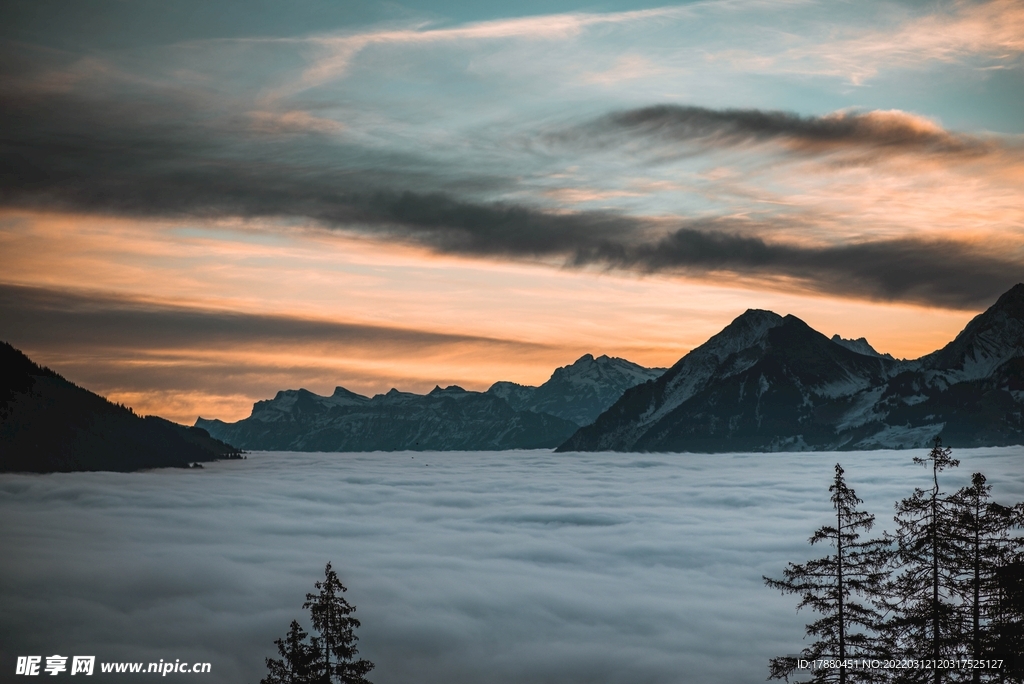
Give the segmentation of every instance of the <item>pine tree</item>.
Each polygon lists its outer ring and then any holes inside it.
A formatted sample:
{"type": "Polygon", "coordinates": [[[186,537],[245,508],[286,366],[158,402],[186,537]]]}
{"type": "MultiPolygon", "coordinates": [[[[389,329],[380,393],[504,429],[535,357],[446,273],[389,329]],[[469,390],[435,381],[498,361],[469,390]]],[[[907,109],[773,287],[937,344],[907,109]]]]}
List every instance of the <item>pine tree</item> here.
{"type": "MultiPolygon", "coordinates": [[[[999,617],[1003,604],[998,577],[999,569],[1009,564],[1013,542],[1010,533],[1014,523],[1013,510],[990,501],[990,487],[982,473],[973,473],[971,485],[960,490],[953,499],[957,512],[957,536],[961,552],[959,589],[964,637],[962,648],[972,659],[987,659],[992,657],[993,637],[990,623],[999,617]]],[[[970,681],[979,684],[983,679],[990,680],[994,673],[976,669],[970,672],[970,681]]]]}
{"type": "Polygon", "coordinates": [[[313,627],[319,632],[324,658],[322,683],[327,684],[338,682],[345,684],[370,684],[364,677],[375,665],[364,659],[355,660],[358,651],[354,644],[358,639],[353,630],[361,625],[359,620],[350,616],[355,610],[341,594],[347,591],[328,562],[325,569],[325,580],[314,583],[318,593],[308,593],[303,608],[310,610],[313,627]]]}
{"type": "MultiPolygon", "coordinates": [[[[1009,540],[1009,550],[1003,563],[995,569],[995,579],[996,591],[995,600],[991,606],[991,620],[989,624],[989,657],[1004,660],[1004,667],[992,681],[1024,683],[1024,539],[1018,536],[1009,540]]],[[[1018,503],[1010,513],[1013,526],[1017,528],[1024,527],[1024,503],[1018,503]]]]}
{"type": "Polygon", "coordinates": [[[297,621],[293,620],[288,633],[284,639],[277,639],[275,643],[282,658],[278,659],[266,658],[266,664],[270,672],[261,682],[261,684],[312,684],[317,681],[319,670],[318,663],[322,660],[318,640],[314,639],[312,643],[306,643],[307,634],[301,627],[297,621]]]}
{"type": "Polygon", "coordinates": [[[294,619],[286,637],[275,641],[282,659],[266,658],[269,673],[260,684],[372,684],[364,677],[375,665],[366,659],[354,659],[358,652],[355,646],[357,639],[354,631],[361,623],[351,615],[355,610],[341,594],[347,591],[328,562],[325,569],[325,579],[314,584],[319,593],[308,593],[303,608],[310,610],[312,626],[320,635],[306,640],[308,635],[294,619]]]}
{"type": "MultiPolygon", "coordinates": [[[[932,466],[933,487],[929,490],[915,489],[913,494],[897,503],[895,520],[898,526],[895,538],[897,545],[898,573],[889,590],[892,598],[889,606],[894,614],[886,626],[890,646],[897,657],[938,660],[965,654],[954,652],[961,642],[956,597],[956,585],[959,563],[959,549],[956,543],[955,510],[948,496],[939,489],[938,474],[945,469],[958,466],[959,461],[950,457],[951,449],[942,447],[940,438],[936,438],[934,447],[926,458],[915,457],[913,462],[932,466]]],[[[939,684],[945,679],[945,671],[937,667],[929,670],[904,670],[899,673],[898,681],[921,682],[930,680],[939,684]]]]}
{"type": "MultiPolygon", "coordinates": [[[[824,659],[844,661],[878,656],[873,632],[880,617],[874,605],[874,600],[884,583],[888,550],[885,540],[860,541],[861,533],[869,531],[874,525],[874,515],[856,509],[863,501],[845,484],[843,468],[837,463],[833,482],[829,490],[836,517],[835,524],[819,528],[809,540],[811,546],[827,541],[835,550],[830,555],[800,564],[789,563],[780,580],[763,577],[766,584],[787,594],[798,594],[800,598],[797,608],[809,607],[823,617],[806,626],[806,632],[817,639],[801,653],[801,658],[809,660],[824,659]]],[[[878,676],[878,671],[840,667],[814,670],[810,682],[870,682],[878,676]]],[[[796,671],[797,663],[793,657],[778,657],[769,661],[770,679],[787,679],[796,671]]]]}

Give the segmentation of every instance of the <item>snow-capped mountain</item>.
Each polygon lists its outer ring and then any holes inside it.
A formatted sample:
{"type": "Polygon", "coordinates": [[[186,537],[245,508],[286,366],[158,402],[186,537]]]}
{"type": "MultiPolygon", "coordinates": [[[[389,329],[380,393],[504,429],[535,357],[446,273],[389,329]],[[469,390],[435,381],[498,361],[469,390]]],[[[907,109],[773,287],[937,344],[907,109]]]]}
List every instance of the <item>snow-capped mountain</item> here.
{"type": "Polygon", "coordinates": [[[658,377],[664,372],[664,368],[646,368],[624,359],[603,355],[596,358],[590,354],[586,354],[570,365],[557,368],[546,382],[536,387],[501,381],[491,386],[487,392],[505,399],[515,409],[546,413],[572,421],[579,426],[587,425],[617,400],[625,390],[658,377]]]}
{"type": "Polygon", "coordinates": [[[345,451],[417,449],[430,450],[538,448],[560,445],[559,450],[676,451],[809,450],[927,447],[938,434],[952,446],[1024,444],[1024,283],[1011,289],[944,348],[916,360],[899,360],[876,351],[865,339],[826,338],[796,317],[750,309],[666,371],[645,368],[621,359],[587,355],[557,370],[539,388],[500,381],[485,392],[469,392],[454,386],[421,395],[393,391],[370,398],[339,388],[328,398],[303,390],[282,391],[272,400],[257,402],[250,417],[236,423],[199,419],[196,425],[241,448],[345,451]]]}
{"type": "Polygon", "coordinates": [[[681,451],[710,451],[897,448],[927,446],[937,434],[954,447],[1024,443],[1024,285],[1017,285],[977,318],[949,345],[916,361],[899,361],[875,351],[865,340],[828,339],[793,316],[781,317],[768,311],[747,311],[705,344],[693,350],[657,380],[629,389],[612,407],[561,445],[558,450],[681,451]]]}
{"type": "Polygon", "coordinates": [[[1001,366],[1013,358],[1024,356],[1024,284],[1018,284],[999,298],[993,306],[973,319],[955,339],[943,348],[920,359],[922,368],[936,372],[948,382],[983,379],[989,377],[1001,366]]]}
{"type": "Polygon", "coordinates": [[[587,354],[571,365],[556,369],[549,380],[538,388],[499,381],[486,392],[470,392],[456,386],[436,388],[425,396],[396,390],[369,398],[338,387],[331,396],[321,396],[304,389],[279,391],[274,399],[256,402],[249,418],[233,423],[199,418],[196,425],[240,448],[267,450],[329,451],[420,450],[490,450],[555,447],[566,439],[582,424],[586,424],[614,402],[626,388],[659,375],[662,369],[647,369],[625,360],[587,354]]]}
{"type": "Polygon", "coordinates": [[[250,417],[234,423],[199,418],[195,425],[242,449],[312,451],[480,450],[554,447],[578,428],[575,423],[550,415],[516,410],[500,397],[451,386],[444,389],[437,387],[425,396],[394,390],[369,398],[338,387],[329,398],[302,389],[279,392],[273,400],[256,402],[250,417]]]}
{"type": "Polygon", "coordinates": [[[847,339],[843,338],[836,333],[831,339],[831,341],[863,355],[888,358],[889,360],[894,358],[889,354],[883,354],[876,351],[868,342],[864,337],[853,339],[847,339]]]}

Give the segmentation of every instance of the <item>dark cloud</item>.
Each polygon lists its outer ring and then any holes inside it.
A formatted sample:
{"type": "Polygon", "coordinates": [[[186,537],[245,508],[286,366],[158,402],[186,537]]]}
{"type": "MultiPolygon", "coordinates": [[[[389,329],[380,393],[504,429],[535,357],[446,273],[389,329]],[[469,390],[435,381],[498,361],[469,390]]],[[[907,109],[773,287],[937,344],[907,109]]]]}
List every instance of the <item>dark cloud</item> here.
{"type": "Polygon", "coordinates": [[[919,117],[899,111],[840,112],[822,116],[801,116],[795,113],[754,109],[715,109],[667,104],[610,113],[583,125],[549,136],[550,141],[605,146],[627,139],[647,139],[659,144],[675,142],[717,147],[730,147],[753,143],[776,141],[805,152],[820,152],[839,149],[871,155],[911,152],[959,156],[984,154],[992,149],[991,144],[978,138],[945,130],[919,117]]]}
{"type": "Polygon", "coordinates": [[[197,349],[227,349],[242,346],[279,345],[326,345],[338,348],[363,348],[394,353],[422,353],[461,346],[517,353],[547,349],[544,345],[478,336],[452,334],[396,327],[339,322],[282,315],[242,313],[157,304],[106,294],[93,294],[0,284],[0,338],[37,349],[66,348],[71,341],[82,350],[110,348],[139,350],[188,348],[197,349]]]}
{"type": "Polygon", "coordinates": [[[962,243],[948,240],[895,239],[829,246],[803,246],[772,242],[730,231],[739,227],[730,221],[694,222],[654,242],[636,245],[624,245],[606,242],[579,251],[574,258],[575,264],[604,263],[610,266],[652,272],[693,268],[789,276],[809,283],[813,288],[839,294],[854,294],[875,299],[913,301],[952,308],[973,309],[989,306],[1018,280],[1024,263],[976,251],[962,243]]]}
{"type": "Polygon", "coordinates": [[[191,424],[199,411],[206,417],[237,417],[256,400],[271,397],[280,389],[303,387],[322,394],[339,385],[370,396],[394,387],[425,393],[437,382],[479,389],[496,378],[475,376],[473,369],[487,359],[511,357],[548,366],[550,357],[569,356],[577,351],[522,341],[280,315],[243,313],[157,304],[114,295],[55,290],[0,284],[0,340],[9,342],[43,365],[52,367],[73,382],[105,396],[116,396],[144,412],[155,410],[167,418],[191,424]],[[439,358],[464,366],[462,373],[445,368],[426,378],[410,371],[410,366],[430,369],[439,358]]]}
{"type": "MultiPolygon", "coordinates": [[[[411,156],[385,155],[311,131],[301,135],[257,135],[236,116],[211,114],[198,95],[154,90],[135,98],[34,91],[7,78],[0,88],[0,205],[151,217],[231,217],[310,220],[330,229],[356,231],[421,244],[440,252],[523,259],[557,259],[570,266],[591,266],[649,272],[703,273],[709,271],[797,278],[811,290],[841,295],[970,309],[984,307],[1019,279],[1022,263],[962,243],[908,238],[819,247],[780,243],[761,237],[793,224],[784,216],[760,223],[720,219],[678,221],[675,226],[609,211],[563,213],[517,204],[482,201],[488,190],[514,187],[516,180],[487,177],[464,181],[467,176],[411,156]]],[[[664,106],[609,115],[592,126],[683,137],[693,135],[732,140],[784,137],[806,145],[861,145],[963,153],[973,148],[971,141],[922,126],[907,118],[851,114],[812,118],[750,110],[715,110],[664,106]]]]}

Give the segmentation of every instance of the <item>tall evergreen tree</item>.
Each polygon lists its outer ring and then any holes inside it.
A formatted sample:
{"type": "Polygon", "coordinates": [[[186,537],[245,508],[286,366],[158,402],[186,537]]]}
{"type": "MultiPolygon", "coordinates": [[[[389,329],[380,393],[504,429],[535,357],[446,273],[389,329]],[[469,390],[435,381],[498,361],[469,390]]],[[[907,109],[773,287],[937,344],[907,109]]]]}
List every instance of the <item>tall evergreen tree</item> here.
{"type": "MultiPolygon", "coordinates": [[[[964,635],[963,650],[973,659],[990,659],[993,654],[993,634],[990,623],[999,617],[1005,607],[1002,599],[998,571],[1010,563],[1013,541],[1009,533],[1014,524],[1014,510],[990,501],[990,487],[982,473],[973,473],[971,485],[960,490],[953,499],[957,512],[957,536],[961,550],[959,591],[964,635]]],[[[997,673],[974,669],[968,679],[975,684],[992,679],[997,673]]]]}
{"type": "MultiPolygon", "coordinates": [[[[933,486],[928,490],[917,488],[911,496],[900,501],[896,506],[898,574],[890,587],[892,617],[887,624],[887,636],[896,657],[938,660],[965,654],[957,651],[961,642],[956,593],[960,550],[956,543],[955,509],[948,496],[939,489],[938,476],[942,471],[959,465],[959,461],[951,457],[951,449],[942,447],[941,440],[936,438],[934,447],[926,458],[914,457],[914,462],[931,466],[933,486]]],[[[897,676],[897,681],[941,683],[946,677],[945,671],[937,667],[930,670],[904,670],[897,676]]]]}
{"type": "Polygon", "coordinates": [[[275,640],[281,659],[265,659],[270,674],[261,680],[261,684],[314,684],[318,679],[322,658],[320,653],[319,640],[314,639],[311,643],[306,643],[307,634],[301,627],[297,621],[293,620],[286,638],[275,640]]]}
{"type": "Polygon", "coordinates": [[[358,652],[355,643],[358,639],[353,630],[361,625],[359,620],[351,616],[355,610],[342,595],[347,589],[342,585],[330,562],[325,567],[325,580],[314,583],[318,593],[308,593],[303,608],[310,610],[313,627],[319,632],[324,657],[323,684],[338,682],[345,684],[371,684],[363,677],[375,666],[372,662],[362,659],[354,659],[358,652]]]}
{"type": "MultiPolygon", "coordinates": [[[[1004,660],[1004,667],[998,676],[992,677],[993,681],[1020,683],[1024,682],[1024,539],[1017,535],[1010,540],[1010,550],[1004,563],[995,569],[996,599],[991,608],[991,620],[989,624],[989,642],[991,650],[991,657],[1004,660]]],[[[1024,526],[1024,503],[1018,503],[1012,511],[1013,526],[1019,529],[1024,526]]]]}
{"type": "Polygon", "coordinates": [[[354,631],[361,623],[351,615],[356,610],[341,594],[347,591],[328,562],[325,569],[325,579],[314,583],[318,593],[308,593],[303,608],[310,610],[312,626],[320,635],[307,641],[307,633],[293,620],[286,638],[275,640],[281,659],[266,658],[269,673],[260,684],[372,684],[364,677],[375,665],[366,659],[354,659],[358,652],[355,646],[357,639],[354,631]]]}
{"type": "MultiPolygon", "coordinates": [[[[766,584],[787,594],[798,594],[800,598],[797,608],[809,607],[822,616],[806,626],[806,632],[817,639],[801,653],[801,658],[809,660],[842,660],[878,657],[873,631],[880,617],[873,601],[884,584],[887,543],[883,540],[861,540],[861,534],[873,528],[874,516],[856,508],[863,501],[845,484],[843,467],[836,463],[834,480],[829,489],[835,513],[835,523],[818,528],[809,540],[811,546],[827,541],[834,550],[829,555],[801,564],[789,564],[780,580],[763,577],[766,584]]],[[[840,668],[813,670],[811,683],[838,682],[874,682],[879,675],[877,670],[840,668]]],[[[797,670],[796,658],[785,656],[771,659],[769,666],[771,679],[787,679],[797,670]]]]}

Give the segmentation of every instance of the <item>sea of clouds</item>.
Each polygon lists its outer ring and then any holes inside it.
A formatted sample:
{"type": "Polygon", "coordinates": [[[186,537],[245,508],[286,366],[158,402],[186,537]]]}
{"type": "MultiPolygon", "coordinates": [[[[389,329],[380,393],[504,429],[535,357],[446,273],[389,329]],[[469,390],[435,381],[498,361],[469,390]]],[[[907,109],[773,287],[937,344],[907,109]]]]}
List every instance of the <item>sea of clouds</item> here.
{"type": "MultiPolygon", "coordinates": [[[[820,553],[805,542],[815,528],[832,520],[828,489],[837,460],[881,528],[892,530],[893,502],[930,482],[930,472],[910,459],[926,451],[772,454],[554,454],[544,451],[357,454],[253,453],[247,460],[209,464],[202,470],[0,476],[0,681],[12,681],[17,655],[95,655],[98,661],[200,661],[212,663],[212,674],[168,674],[169,679],[231,684],[257,683],[266,673],[264,662],[294,617],[310,627],[300,604],[331,560],[358,611],[361,655],[378,664],[369,678],[376,684],[629,684],[694,682],[724,684],[765,681],[768,657],[799,651],[811,613],[794,611],[796,599],[763,587],[762,575],[779,576],[788,561],[800,562],[820,553]]],[[[948,491],[966,485],[973,470],[985,472],[1002,504],[1024,500],[1024,447],[956,451],[963,465],[941,478],[948,491]]],[[[109,681],[149,680],[155,675],[108,675],[109,681]]]]}

